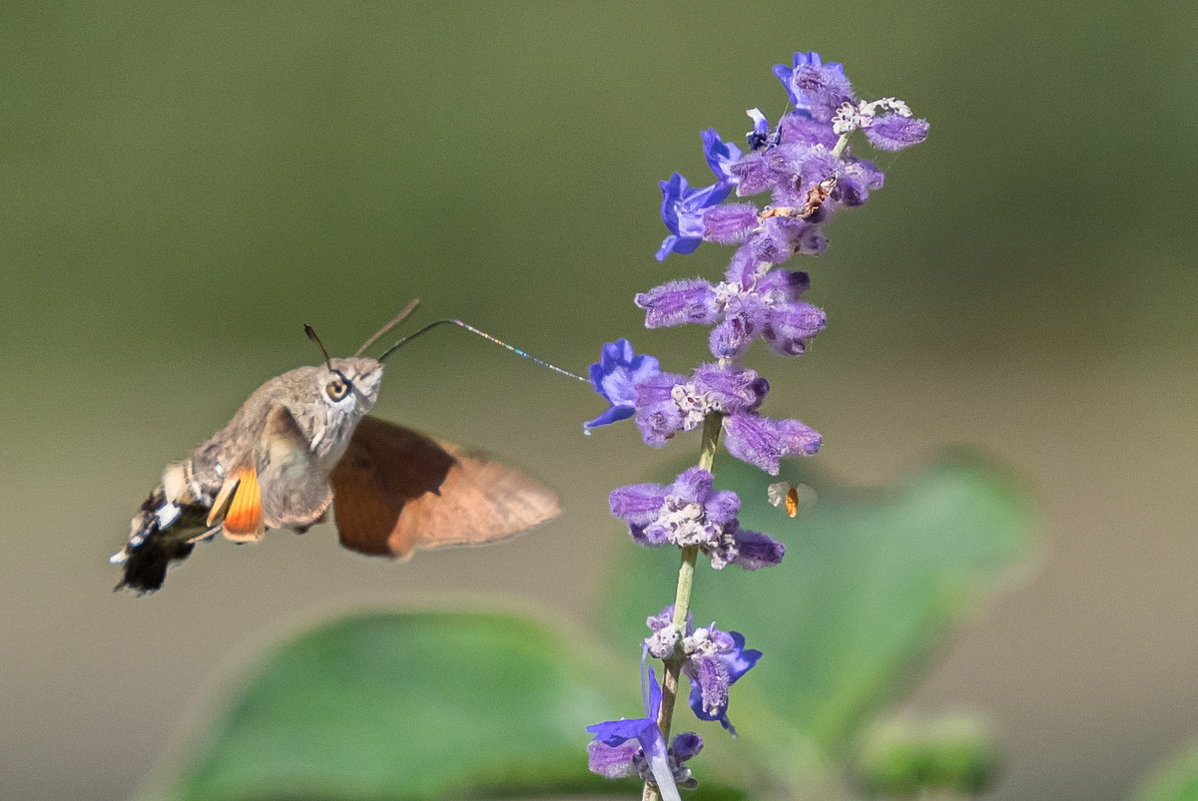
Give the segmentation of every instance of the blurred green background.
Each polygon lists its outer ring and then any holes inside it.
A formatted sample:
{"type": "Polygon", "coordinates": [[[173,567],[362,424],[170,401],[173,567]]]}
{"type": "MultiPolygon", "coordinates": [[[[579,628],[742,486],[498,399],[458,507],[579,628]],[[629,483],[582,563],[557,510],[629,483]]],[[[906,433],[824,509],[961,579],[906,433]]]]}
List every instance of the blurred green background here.
{"type": "Polygon", "coordinates": [[[712,246],[658,265],[657,182],[676,169],[705,182],[698,131],[713,125],[729,139],[746,129],[745,107],[780,114],[786,97],[768,69],[803,48],[843,62],[862,96],[898,95],[934,124],[926,145],[882,160],[889,186],[830,226],[830,252],[807,265],[831,326],[802,361],[756,360],[773,384],[770,411],[798,416],[825,434],[819,464],[853,484],[887,483],[946,443],[978,444],[1021,471],[1039,490],[1047,532],[1040,573],[991,607],[956,640],[907,704],[912,711],[988,710],[1008,755],[999,798],[1121,799],[1146,770],[1198,731],[1198,682],[1195,415],[1195,132],[1197,10],[1118,3],[563,4],[6,3],[0,13],[0,237],[4,463],[0,569],[0,796],[25,799],[100,799],[125,797],[205,713],[204,693],[265,640],[302,622],[366,604],[423,603],[447,589],[512,593],[583,615],[598,604],[601,570],[624,542],[606,512],[606,493],[680,454],[642,449],[631,426],[583,439],[579,422],[596,414],[598,400],[562,379],[454,330],[430,336],[390,362],[379,414],[507,455],[561,487],[566,514],[506,548],[424,555],[402,567],[341,552],[327,526],[301,538],[277,534],[256,548],[207,545],[152,598],[109,593],[118,576],[105,560],[125,539],[129,517],[161,470],[217,429],[261,380],[316,357],[300,326],[311,322],[334,352],[347,353],[412,296],[424,300],[424,319],[456,315],[563,366],[581,371],[605,340],[624,335],[680,370],[703,355],[701,329],[644,332],[631,294],[676,276],[718,273],[731,251],[712,246]]]}

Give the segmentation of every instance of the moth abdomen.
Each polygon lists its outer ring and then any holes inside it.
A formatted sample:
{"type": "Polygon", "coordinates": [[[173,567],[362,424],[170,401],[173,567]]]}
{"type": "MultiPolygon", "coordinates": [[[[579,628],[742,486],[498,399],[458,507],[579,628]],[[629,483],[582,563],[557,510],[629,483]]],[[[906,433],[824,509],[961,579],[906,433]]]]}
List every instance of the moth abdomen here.
{"type": "Polygon", "coordinates": [[[149,494],[132,520],[128,542],[110,561],[123,567],[123,575],[115,590],[127,587],[141,594],[161,588],[167,568],[173,562],[185,559],[192,551],[195,541],[207,532],[207,506],[198,503],[180,504],[170,500],[165,484],[159,484],[149,494]]]}

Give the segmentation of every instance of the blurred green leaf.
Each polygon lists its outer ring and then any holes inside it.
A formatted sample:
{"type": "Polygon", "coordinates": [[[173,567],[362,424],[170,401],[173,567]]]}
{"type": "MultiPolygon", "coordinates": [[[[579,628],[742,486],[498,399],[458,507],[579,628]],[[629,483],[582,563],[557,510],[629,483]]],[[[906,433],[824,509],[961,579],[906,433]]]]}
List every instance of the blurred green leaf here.
{"type": "MultiPolygon", "coordinates": [[[[764,747],[777,780],[797,782],[822,760],[839,756],[858,726],[911,680],[920,660],[998,586],[998,578],[1028,554],[1033,514],[1026,494],[1008,476],[972,456],[956,455],[913,475],[894,491],[845,491],[823,476],[802,473],[800,465],[785,466],[782,479],[813,485],[821,497],[809,516],[792,519],[766,502],[766,486],[777,480],[729,458],[717,464],[717,487],[736,489],[742,498],[742,526],[772,534],[786,543],[789,552],[781,566],[751,573],[730,566],[718,575],[699,565],[693,607],[696,625],[716,620],[722,628],[744,632],[749,646],[765,651],[760,664],[733,692],[730,716],[746,742],[764,747]]],[[[672,601],[678,554],[667,549],[648,551],[630,546],[614,571],[607,622],[631,659],[644,632],[644,618],[672,601]]]]}
{"type": "Polygon", "coordinates": [[[1188,750],[1168,762],[1161,768],[1155,772],[1134,797],[1135,801],[1198,801],[1198,742],[1190,746],[1188,750]]]}
{"type": "Polygon", "coordinates": [[[999,764],[998,748],[985,723],[976,717],[955,715],[937,719],[921,719],[904,716],[875,722],[863,733],[861,748],[855,766],[858,780],[872,798],[915,798],[923,791],[939,791],[951,797],[971,798],[989,791],[993,786],[999,764]]]}
{"type": "MultiPolygon", "coordinates": [[[[608,682],[588,650],[576,647],[559,631],[510,615],[450,613],[377,613],[339,619],[274,647],[210,734],[208,747],[189,765],[165,798],[213,801],[263,799],[362,800],[485,797],[610,790],[612,785],[586,772],[586,725],[637,711],[635,699],[603,691],[608,682]]],[[[629,673],[628,690],[635,691],[635,673],[629,673]]]]}

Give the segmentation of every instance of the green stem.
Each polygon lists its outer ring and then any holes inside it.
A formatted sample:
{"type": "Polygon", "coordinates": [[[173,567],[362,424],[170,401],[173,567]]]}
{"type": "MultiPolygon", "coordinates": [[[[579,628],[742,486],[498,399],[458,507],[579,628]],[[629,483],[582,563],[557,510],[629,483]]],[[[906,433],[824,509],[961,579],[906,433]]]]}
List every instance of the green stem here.
{"type": "MultiPolygon", "coordinates": [[[[684,660],[680,651],[681,642],[689,609],[697,557],[699,550],[698,546],[687,546],[682,549],[675,597],[673,623],[679,634],[675,655],[666,660],[662,686],[662,700],[658,718],[658,724],[664,739],[668,742],[682,664],[684,660]]],[[[712,473],[723,418],[721,414],[714,412],[705,417],[702,434],[698,466],[712,473]]],[[[657,790],[646,783],[642,796],[642,801],[659,801],[657,790]]]]}
{"type": "Polygon", "coordinates": [[[832,151],[832,155],[837,158],[841,156],[846,148],[853,132],[851,132],[841,135],[832,151]]]}

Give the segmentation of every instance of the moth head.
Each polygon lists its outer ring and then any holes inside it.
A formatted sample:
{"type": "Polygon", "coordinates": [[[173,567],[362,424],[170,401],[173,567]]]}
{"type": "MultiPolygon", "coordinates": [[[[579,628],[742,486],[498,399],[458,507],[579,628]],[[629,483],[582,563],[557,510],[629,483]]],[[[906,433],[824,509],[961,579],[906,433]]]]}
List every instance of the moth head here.
{"type": "Polygon", "coordinates": [[[313,378],[320,401],[332,410],[345,414],[362,415],[368,412],[376,402],[383,372],[383,365],[374,359],[363,357],[351,357],[342,359],[330,359],[326,364],[315,369],[313,378]]]}

